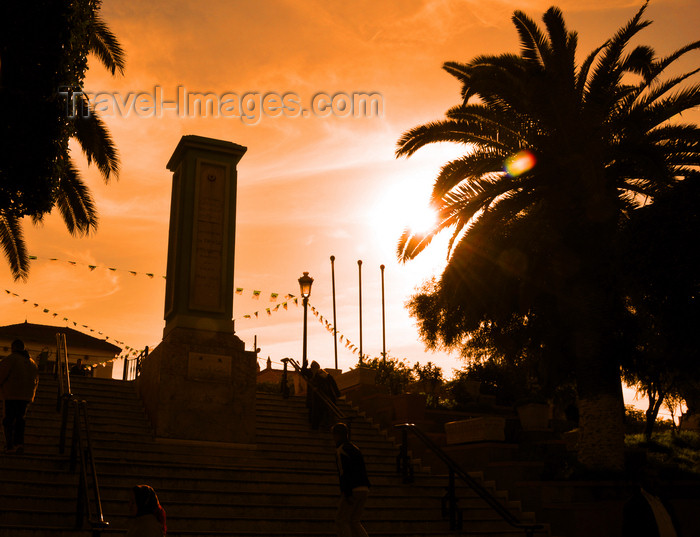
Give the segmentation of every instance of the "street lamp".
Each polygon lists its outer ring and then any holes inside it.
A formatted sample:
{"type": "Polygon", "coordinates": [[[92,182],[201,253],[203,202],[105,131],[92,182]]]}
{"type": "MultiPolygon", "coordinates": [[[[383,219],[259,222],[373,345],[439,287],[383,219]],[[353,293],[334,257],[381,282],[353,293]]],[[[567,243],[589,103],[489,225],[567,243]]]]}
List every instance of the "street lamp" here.
{"type": "Polygon", "coordinates": [[[303,345],[302,368],[307,368],[307,313],[308,301],[311,291],[311,287],[313,282],[313,278],[309,276],[309,272],[304,272],[302,278],[301,276],[298,280],[300,287],[300,293],[303,299],[304,314],[303,331],[303,345]]]}

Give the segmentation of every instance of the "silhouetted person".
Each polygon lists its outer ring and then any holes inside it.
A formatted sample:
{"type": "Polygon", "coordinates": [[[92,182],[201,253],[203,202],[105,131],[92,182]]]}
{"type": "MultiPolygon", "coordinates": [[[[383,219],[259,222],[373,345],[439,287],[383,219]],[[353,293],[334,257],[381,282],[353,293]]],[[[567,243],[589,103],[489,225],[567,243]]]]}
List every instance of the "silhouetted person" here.
{"type": "Polygon", "coordinates": [[[340,395],[340,392],[335,381],[332,376],[320,368],[319,364],[314,360],[310,365],[309,370],[302,368],[302,374],[307,381],[307,399],[306,403],[309,411],[309,419],[312,429],[317,430],[323,424],[326,428],[331,424],[331,411],[324,399],[324,395],[329,400],[334,403],[340,395]]]}
{"type": "Polygon", "coordinates": [[[147,485],[137,485],[131,489],[129,505],[130,509],[130,513],[133,519],[129,529],[127,533],[127,537],[163,537],[167,534],[166,515],[165,511],[160,504],[156,493],[153,488],[147,485]]]}
{"type": "Polygon", "coordinates": [[[48,361],[49,357],[49,353],[48,348],[44,347],[37,357],[36,361],[38,362],[38,367],[40,372],[48,371],[49,369],[48,361]]]}
{"type": "Polygon", "coordinates": [[[71,367],[70,372],[71,375],[80,376],[87,376],[87,371],[86,367],[82,364],[82,359],[79,358],[74,366],[71,367]]]}
{"type": "Polygon", "coordinates": [[[25,417],[28,406],[34,399],[38,382],[38,367],[25,349],[24,343],[18,339],[11,343],[11,354],[0,361],[0,391],[4,400],[4,413],[3,425],[7,453],[22,453],[24,449],[25,417]]]}
{"type": "Polygon", "coordinates": [[[336,460],[340,482],[341,496],[336,517],[337,532],[339,537],[367,537],[367,533],[361,523],[361,519],[369,492],[370,483],[367,475],[364,458],[359,448],[349,441],[349,429],[344,423],[338,423],[331,428],[336,447],[336,460]]]}

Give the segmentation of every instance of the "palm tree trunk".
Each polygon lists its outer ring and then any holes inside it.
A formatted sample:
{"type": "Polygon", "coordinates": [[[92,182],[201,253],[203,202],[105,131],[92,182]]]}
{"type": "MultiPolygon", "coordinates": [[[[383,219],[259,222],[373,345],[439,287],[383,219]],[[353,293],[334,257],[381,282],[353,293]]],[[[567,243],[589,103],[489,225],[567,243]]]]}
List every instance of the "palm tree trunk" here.
{"type": "Polygon", "coordinates": [[[624,443],[623,424],[620,398],[616,397],[611,394],[599,394],[592,397],[579,399],[580,420],[579,425],[578,461],[588,469],[618,472],[624,470],[624,443]]]}
{"type": "MultiPolygon", "coordinates": [[[[582,227],[583,234],[571,233],[572,243],[580,263],[580,269],[569,282],[566,311],[575,363],[580,418],[579,431],[578,460],[587,468],[596,471],[621,472],[624,468],[624,405],[620,369],[620,354],[625,351],[618,333],[617,322],[620,318],[620,306],[617,301],[616,284],[609,267],[612,245],[610,241],[614,227],[610,218],[602,218],[582,227]]],[[[591,195],[586,200],[595,200],[597,196],[591,195]]],[[[592,207],[602,207],[600,201],[592,207]]]]}

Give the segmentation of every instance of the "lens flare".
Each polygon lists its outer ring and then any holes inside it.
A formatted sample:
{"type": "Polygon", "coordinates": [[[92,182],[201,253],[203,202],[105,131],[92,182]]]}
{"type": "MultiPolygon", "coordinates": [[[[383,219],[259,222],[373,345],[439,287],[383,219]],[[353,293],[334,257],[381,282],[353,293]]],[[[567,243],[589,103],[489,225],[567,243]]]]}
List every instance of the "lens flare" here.
{"type": "Polygon", "coordinates": [[[535,166],[536,160],[535,156],[529,150],[522,150],[506,159],[504,167],[505,171],[512,177],[516,177],[530,170],[535,166]]]}

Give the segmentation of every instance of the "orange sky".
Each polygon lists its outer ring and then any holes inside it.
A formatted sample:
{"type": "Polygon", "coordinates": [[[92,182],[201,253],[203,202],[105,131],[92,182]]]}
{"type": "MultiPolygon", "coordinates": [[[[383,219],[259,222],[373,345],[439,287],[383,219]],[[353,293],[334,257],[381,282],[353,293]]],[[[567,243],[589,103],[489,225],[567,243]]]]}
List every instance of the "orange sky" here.
{"type": "MultiPolygon", "coordinates": [[[[383,98],[382,118],[263,117],[253,126],[234,118],[180,117],[173,111],[164,111],[162,117],[139,117],[134,113],[104,117],[121,153],[122,169],[119,181],[104,187],[92,169],[86,172],[102,218],[97,234],[86,239],[71,238],[57,217],[51,216],[41,228],[25,224],[29,250],[35,256],[28,283],[13,283],[3,262],[5,287],[21,298],[3,293],[0,322],[62,324],[63,317],[134,348],[157,345],[161,339],[171,177],[165,166],[181,135],[194,134],[232,141],[249,148],[239,166],[235,285],[245,291],[233,299],[237,333],[251,350],[257,334],[262,358],[301,357],[301,306],[266,314],[271,293],[298,294],[297,278],[306,270],[315,278],[311,302],[327,319],[333,319],[329,255],[335,255],[339,331],[359,346],[357,259],[363,259],[364,352],[374,357],[381,352],[381,301],[379,264],[386,264],[387,349],[392,357],[441,365],[448,376],[463,364],[443,353],[426,353],[402,304],[425,278],[439,270],[444,258],[444,240],[404,267],[395,262],[395,244],[401,230],[421,210],[439,166],[460,151],[455,147],[428,147],[410,159],[394,159],[395,142],[405,129],[437,118],[458,101],[458,84],[439,67],[446,60],[466,61],[481,53],[517,52],[517,35],[509,17],[517,7],[538,20],[550,2],[409,0],[344,2],[324,0],[150,1],[104,0],[103,14],[127,52],[126,76],[112,79],[93,57],[85,89],[94,92],[153,92],[158,85],[167,99],[173,99],[179,85],[190,92],[238,93],[294,92],[306,106],[316,92],[378,92],[383,98]],[[262,291],[259,302],[251,298],[253,289],[262,291]],[[258,310],[259,319],[242,319],[258,310]]],[[[570,28],[579,31],[579,51],[587,54],[634,14],[640,3],[614,0],[579,1],[559,2],[570,28]]],[[[654,1],[646,14],[656,22],[641,35],[663,55],[697,38],[698,4],[696,0],[654,1]]],[[[333,337],[311,316],[309,320],[309,355],[324,367],[333,366],[333,337]]],[[[343,370],[355,365],[357,357],[340,344],[339,365],[343,370]]],[[[77,148],[73,156],[84,165],[77,148]]]]}

